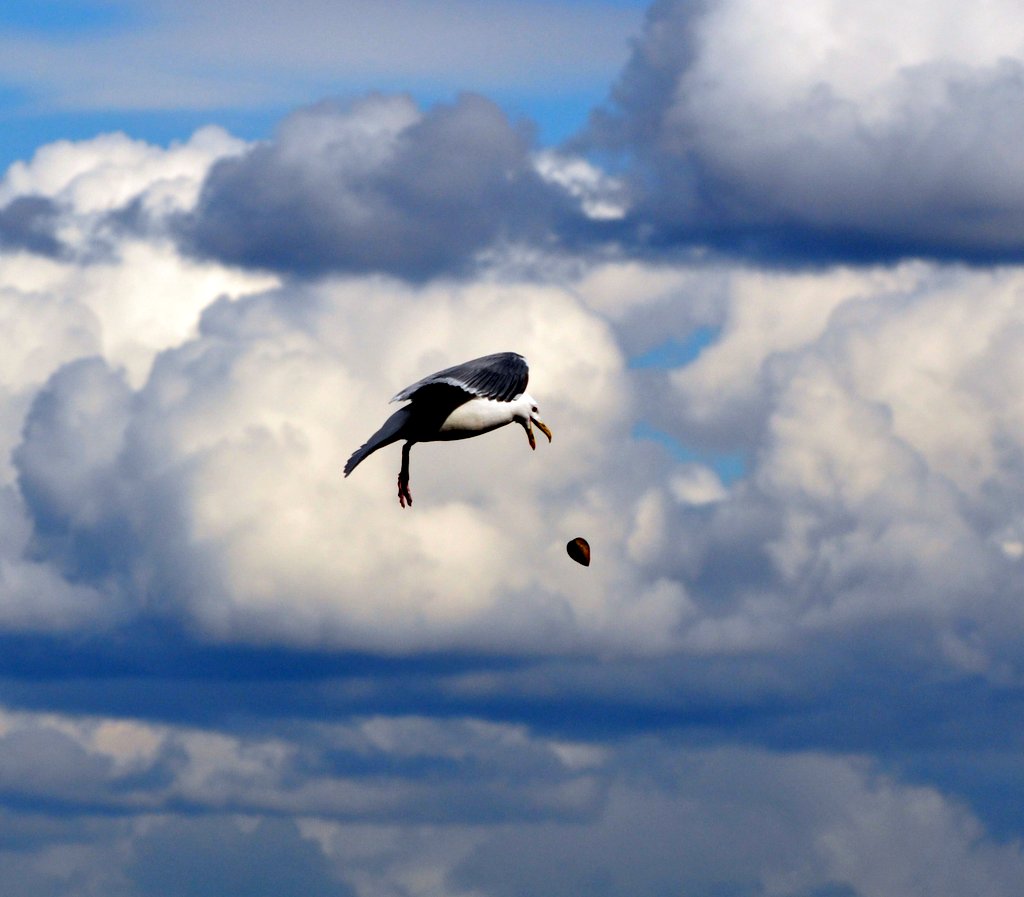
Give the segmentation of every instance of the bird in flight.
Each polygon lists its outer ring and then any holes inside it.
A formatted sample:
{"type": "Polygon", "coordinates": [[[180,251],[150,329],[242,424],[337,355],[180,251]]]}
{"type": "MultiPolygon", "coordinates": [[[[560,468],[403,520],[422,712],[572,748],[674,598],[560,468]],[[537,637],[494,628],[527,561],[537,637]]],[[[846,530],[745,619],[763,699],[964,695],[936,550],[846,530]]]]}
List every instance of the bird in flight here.
{"type": "Polygon", "coordinates": [[[533,424],[551,441],[551,431],[537,416],[538,410],[535,400],[525,392],[528,381],[528,365],[524,357],[515,352],[503,352],[474,359],[432,374],[403,389],[390,400],[410,402],[389,417],[380,429],[352,454],[344,468],[346,477],[367,457],[378,449],[404,439],[401,468],[398,477],[398,496],[401,507],[411,506],[412,498],[409,487],[409,456],[412,445],[417,442],[444,441],[473,437],[515,422],[524,427],[531,449],[536,449],[533,424]]]}

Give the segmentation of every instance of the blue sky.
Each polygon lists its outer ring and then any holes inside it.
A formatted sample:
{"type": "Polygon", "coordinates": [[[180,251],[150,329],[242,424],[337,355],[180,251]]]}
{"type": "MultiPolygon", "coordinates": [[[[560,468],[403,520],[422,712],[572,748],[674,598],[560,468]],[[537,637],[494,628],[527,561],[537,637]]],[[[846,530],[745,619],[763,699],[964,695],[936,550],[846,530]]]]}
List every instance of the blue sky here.
{"type": "Polygon", "coordinates": [[[0,373],[0,873],[12,894],[135,897],[259,894],[346,897],[978,897],[1017,897],[1023,885],[1024,404],[1019,400],[1024,338],[1024,52],[1015,4],[912,0],[897,7],[819,0],[784,7],[761,0],[622,2],[150,2],[5,4],[0,19],[0,323],[9,335],[0,373]],[[345,479],[343,462],[389,414],[388,397],[435,369],[504,349],[529,358],[531,391],[555,437],[532,452],[516,428],[412,450],[413,509],[395,501],[398,447],[377,452],[345,479]],[[593,546],[591,567],[572,564],[563,546],[580,534],[593,546]]]}
{"type": "Polygon", "coordinates": [[[158,143],[187,139],[196,128],[214,121],[251,140],[269,136],[275,122],[294,108],[327,96],[358,96],[370,91],[409,92],[425,102],[448,98],[463,90],[481,90],[501,101],[514,117],[529,118],[546,142],[562,140],[582,126],[590,109],[604,99],[609,83],[629,55],[629,39],[640,31],[645,5],[637,0],[546,3],[403,3],[381,16],[375,4],[307,2],[297,17],[281,4],[267,4],[255,11],[242,4],[169,4],[131,1],[30,3],[16,0],[0,12],[7,62],[2,68],[0,99],[5,135],[0,148],[0,165],[28,156],[38,145],[58,139],[81,139],[115,129],[158,143]],[[132,67],[130,76],[114,62],[120,53],[132,67]]]}

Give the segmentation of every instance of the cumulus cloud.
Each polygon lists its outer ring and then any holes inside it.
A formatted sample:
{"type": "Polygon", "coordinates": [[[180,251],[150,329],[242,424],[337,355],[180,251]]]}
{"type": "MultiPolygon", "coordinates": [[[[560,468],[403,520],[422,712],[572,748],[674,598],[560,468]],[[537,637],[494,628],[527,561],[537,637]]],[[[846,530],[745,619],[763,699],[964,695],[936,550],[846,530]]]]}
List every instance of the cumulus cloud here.
{"type": "Polygon", "coordinates": [[[257,145],[238,158],[223,160],[211,169],[195,212],[180,225],[187,246],[197,255],[249,266],[302,273],[382,271],[415,280],[466,270],[483,250],[504,242],[545,243],[561,215],[570,214],[568,196],[537,174],[529,155],[529,143],[496,105],[477,95],[463,95],[451,105],[439,105],[424,113],[407,97],[371,97],[348,108],[326,102],[290,115],[271,142],[257,145]]]}
{"type": "MultiPolygon", "coordinates": [[[[218,127],[210,126],[198,130],[189,140],[162,148],[120,133],[103,134],[86,141],[60,141],[40,147],[29,161],[17,161],[8,168],[0,185],[0,198],[8,202],[19,197],[45,197],[80,215],[101,214],[140,200],[148,207],[171,209],[189,207],[194,203],[200,181],[213,161],[224,156],[242,152],[245,144],[218,127]]],[[[71,230],[66,216],[60,223],[71,230]]]]}
{"type": "MultiPolygon", "coordinates": [[[[34,401],[14,463],[39,545],[72,578],[93,583],[120,582],[127,601],[139,602],[138,583],[145,581],[164,607],[217,637],[405,650],[443,645],[568,645],[583,637],[643,650],[670,644],[673,620],[686,611],[685,587],[631,569],[622,538],[635,521],[608,514],[615,493],[586,485],[608,462],[595,447],[629,431],[629,401],[621,357],[604,325],[585,311],[567,290],[526,285],[439,286],[427,291],[357,280],[216,303],[206,311],[198,337],[158,356],[148,381],[138,390],[98,358],[67,365],[55,374],[34,401]],[[515,343],[531,358],[534,393],[557,433],[559,419],[578,421],[535,455],[507,429],[468,444],[417,447],[412,457],[416,510],[396,519],[394,456],[383,451],[347,481],[339,477],[340,464],[387,415],[387,397],[426,371],[506,346],[493,333],[518,334],[515,343]],[[546,507],[562,527],[582,527],[604,544],[610,578],[585,595],[563,563],[561,531],[542,525],[546,507]],[[87,432],[98,434],[87,452],[76,448],[87,432]],[[386,342],[362,338],[367,332],[389,333],[386,342]],[[563,496],[576,487],[584,497],[570,504],[563,496]],[[378,596],[385,582],[390,601],[382,608],[378,596]],[[438,335],[428,346],[418,338],[424,331],[438,335]],[[496,468],[511,474],[496,481],[496,468]]],[[[626,489],[621,497],[628,510],[638,501],[626,489]]]]}
{"type": "MultiPolygon", "coordinates": [[[[605,537],[616,574],[588,601],[559,566],[562,536],[535,528],[544,480],[519,447],[495,434],[490,452],[453,447],[447,464],[427,446],[417,450],[416,481],[435,489],[435,502],[420,502],[405,531],[395,531],[389,516],[392,472],[375,463],[343,485],[335,467],[376,426],[396,388],[460,358],[511,347],[527,353],[549,419],[588,407],[594,429],[567,428],[547,462],[580,483],[607,462],[594,450],[609,434],[629,432],[629,386],[620,376],[624,362],[606,325],[567,288],[489,278],[465,286],[441,282],[427,289],[371,279],[329,282],[306,289],[290,285],[247,301],[236,297],[274,286],[277,280],[181,257],[158,224],[193,208],[211,165],[248,159],[224,133],[210,129],[164,151],[116,135],[42,148],[30,162],[12,166],[2,185],[7,196],[43,195],[61,209],[57,228],[75,251],[57,260],[22,249],[0,261],[7,317],[24,337],[5,361],[8,481],[13,487],[11,562],[23,560],[102,601],[81,602],[77,620],[156,614],[218,637],[407,650],[439,645],[571,644],[583,635],[648,650],[647,638],[668,645],[672,621],[687,609],[681,585],[638,576],[615,546],[632,525],[634,497],[591,493],[582,505],[562,507],[566,522],[605,537]],[[129,206],[145,210],[151,225],[140,230],[112,227],[112,215],[129,206]],[[377,588],[397,573],[390,618],[380,618],[377,588]],[[493,483],[494,464],[519,472],[520,486],[493,483]],[[372,484],[379,516],[352,513],[372,484]],[[620,498],[630,510],[624,520],[600,521],[620,498]],[[269,463],[285,473],[277,481],[264,475],[269,463]],[[107,241],[105,253],[83,252],[98,240],[107,241]],[[366,549],[391,545],[383,555],[366,549]]],[[[442,183],[460,167],[440,165],[446,135],[482,127],[484,141],[500,114],[474,97],[424,115],[405,100],[367,100],[372,116],[337,112],[351,139],[339,141],[337,120],[300,112],[290,126],[321,138],[344,168],[374,168],[380,132],[410,153],[425,153],[442,183]],[[418,128],[419,138],[404,144],[406,131],[418,128]]],[[[307,141],[286,144],[294,159],[303,160],[307,141]]],[[[509,160],[526,167],[519,144],[509,160]]]]}
{"type": "Polygon", "coordinates": [[[1020,448],[1016,399],[994,400],[993,382],[1012,382],[1017,361],[1007,342],[1020,326],[1022,290],[1019,271],[974,272],[913,265],[891,271],[814,275],[818,295],[803,294],[799,276],[738,275],[721,335],[693,361],[668,374],[663,383],[680,400],[663,424],[671,433],[748,452],[751,474],[708,509],[689,511],[683,541],[708,552],[690,556],[690,596],[700,605],[705,594],[720,610],[696,623],[690,635],[709,644],[775,643],[780,633],[848,626],[868,620],[930,619],[937,653],[955,667],[1000,678],[1021,665],[1014,637],[1023,623],[1015,598],[1017,514],[1011,497],[1019,492],[1020,448]],[[756,580],[714,571],[729,553],[749,559],[756,580]],[[693,586],[692,577],[707,578],[709,592],[693,586]],[[729,610],[721,597],[727,591],[737,603],[729,610]]]}
{"type": "Polygon", "coordinates": [[[39,148],[31,160],[12,164],[0,182],[0,200],[9,209],[29,202],[46,210],[53,238],[61,243],[59,254],[24,239],[0,255],[0,288],[7,291],[3,312],[25,339],[12,340],[6,365],[20,365],[19,388],[38,385],[63,362],[87,354],[102,354],[115,364],[126,367],[134,378],[143,379],[156,353],[193,333],[202,309],[220,295],[237,295],[271,286],[275,279],[184,260],[158,228],[149,234],[117,227],[114,216],[129,206],[154,223],[193,207],[207,170],[215,160],[239,152],[244,144],[213,126],[199,131],[187,141],[162,148],[115,133],[76,143],[62,141],[39,148]],[[33,379],[26,382],[22,359],[31,359],[33,379]],[[30,303],[37,314],[14,314],[15,309],[25,310],[30,303]]]}
{"type": "Polygon", "coordinates": [[[1021,158],[1005,149],[1020,143],[1023,46],[1002,24],[1013,12],[1011,3],[985,5],[961,17],[956,4],[904,3],[895,22],[872,4],[810,3],[782,14],[762,0],[730,0],[701,4],[664,1],[651,7],[646,29],[604,112],[594,117],[594,146],[624,151],[636,167],[633,219],[644,239],[656,245],[693,243],[787,259],[878,259],[915,255],[977,259],[1021,257],[1021,158]]]}

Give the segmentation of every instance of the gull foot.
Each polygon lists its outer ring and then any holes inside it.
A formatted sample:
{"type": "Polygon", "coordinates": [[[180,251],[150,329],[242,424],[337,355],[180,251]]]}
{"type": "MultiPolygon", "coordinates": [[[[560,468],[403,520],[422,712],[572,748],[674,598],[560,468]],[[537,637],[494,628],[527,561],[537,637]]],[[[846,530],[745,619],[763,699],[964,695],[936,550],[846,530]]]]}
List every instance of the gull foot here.
{"type": "Polygon", "coordinates": [[[398,478],[398,496],[401,507],[411,507],[413,501],[409,487],[408,480],[403,480],[402,476],[398,478]]]}

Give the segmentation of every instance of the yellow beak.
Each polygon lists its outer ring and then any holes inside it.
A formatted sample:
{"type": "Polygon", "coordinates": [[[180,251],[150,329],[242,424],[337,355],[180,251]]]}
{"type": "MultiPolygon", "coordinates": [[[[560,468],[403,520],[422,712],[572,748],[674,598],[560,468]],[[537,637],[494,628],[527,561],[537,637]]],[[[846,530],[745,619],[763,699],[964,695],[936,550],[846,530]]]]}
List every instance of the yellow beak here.
{"type": "Polygon", "coordinates": [[[531,422],[535,424],[547,438],[550,444],[552,438],[552,434],[550,429],[542,421],[532,416],[526,423],[525,428],[531,449],[536,450],[536,442],[532,427],[531,422]]]}

